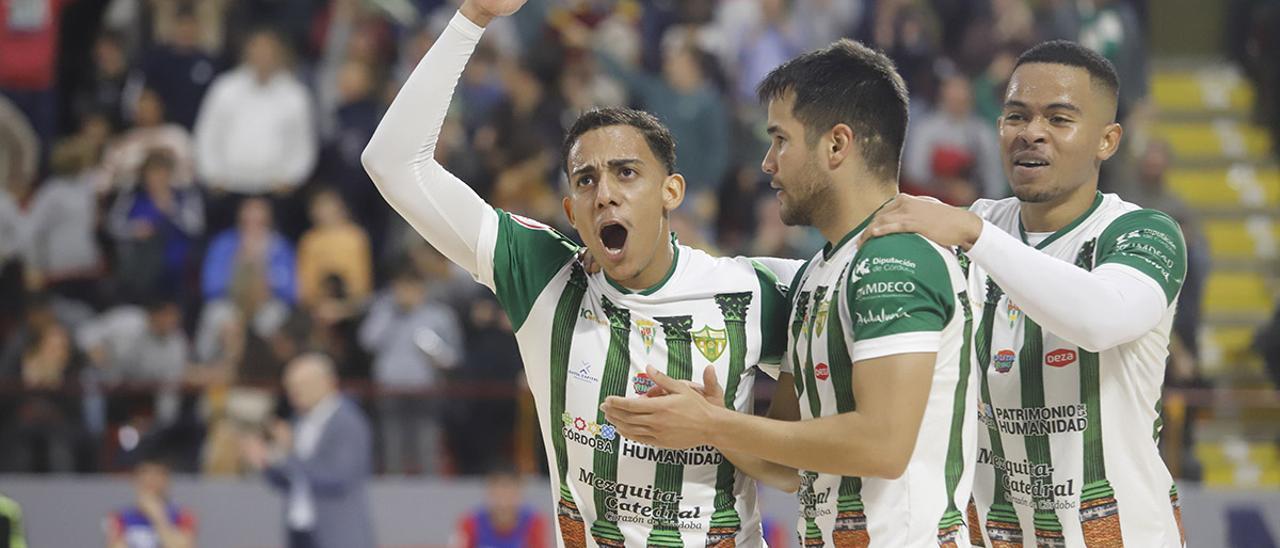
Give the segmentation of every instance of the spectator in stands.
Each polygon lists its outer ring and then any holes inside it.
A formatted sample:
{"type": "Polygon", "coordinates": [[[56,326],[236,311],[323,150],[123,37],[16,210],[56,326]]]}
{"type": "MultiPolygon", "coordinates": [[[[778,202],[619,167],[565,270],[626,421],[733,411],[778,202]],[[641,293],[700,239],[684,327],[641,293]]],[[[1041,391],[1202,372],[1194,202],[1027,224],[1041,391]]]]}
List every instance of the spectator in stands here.
{"type": "Polygon", "coordinates": [[[260,266],[273,296],[287,303],[293,303],[296,298],[296,268],[293,246],[274,229],[270,204],[264,198],[250,198],[241,203],[237,226],[218,235],[210,243],[205,257],[201,283],[203,296],[207,299],[215,299],[226,295],[239,263],[253,263],[260,266]]]}
{"type": "Polygon", "coordinates": [[[331,189],[321,189],[312,196],[310,212],[313,228],[304,234],[298,249],[297,268],[299,301],[303,306],[312,307],[322,304],[355,312],[372,292],[372,259],[368,238],[363,230],[349,219],[345,203],[337,192],[331,189]],[[326,295],[326,279],[335,275],[341,283],[347,298],[337,302],[324,302],[326,295]]]}
{"type": "Polygon", "coordinates": [[[103,31],[98,36],[93,46],[91,66],[86,69],[88,73],[83,79],[80,89],[75,90],[73,98],[73,113],[78,117],[83,117],[91,113],[101,113],[106,115],[114,132],[124,127],[125,113],[125,105],[131,102],[126,97],[126,87],[128,83],[130,66],[123,37],[111,31],[103,31]]]}
{"type": "MultiPolygon", "coordinates": [[[[40,144],[37,136],[23,113],[8,99],[0,94],[0,302],[15,303],[20,301],[24,287],[21,260],[22,254],[27,246],[26,221],[18,202],[25,197],[36,177],[39,164],[40,144]]],[[[17,319],[11,315],[17,307],[0,307],[0,337],[2,339],[10,322],[17,319]]]]}
{"type": "Polygon", "coordinates": [[[1143,34],[1143,26],[1131,2],[1126,0],[1080,0],[1076,3],[1081,24],[1076,41],[1108,58],[1114,64],[1120,79],[1119,101],[1116,120],[1123,122],[1146,99],[1149,89],[1147,59],[1149,54],[1143,34]]]}
{"type": "Polygon", "coordinates": [[[1199,369],[1199,333],[1204,286],[1213,265],[1208,243],[1202,229],[1198,214],[1188,204],[1168,190],[1166,173],[1173,161],[1173,150],[1167,142],[1157,139],[1149,142],[1139,158],[1137,184],[1126,194],[1125,198],[1144,207],[1165,212],[1176,220],[1183,231],[1187,249],[1187,270],[1179,297],[1171,335],[1169,376],[1173,384],[1194,384],[1203,382],[1199,369]]]}
{"type": "Polygon", "coordinates": [[[61,141],[54,151],[52,161],[53,177],[45,182],[36,194],[27,214],[29,234],[25,265],[29,288],[44,288],[95,307],[100,306],[99,279],[103,271],[102,254],[95,236],[99,217],[96,197],[89,170],[95,164],[107,131],[104,119],[95,117],[89,119],[80,135],[61,141]]]}
{"type": "Polygon", "coordinates": [[[191,511],[172,502],[169,494],[170,468],[168,463],[156,457],[147,457],[138,462],[133,468],[133,483],[136,499],[135,505],[114,512],[105,522],[106,539],[108,548],[190,548],[195,546],[197,520],[191,511]]]}
{"type": "Polygon", "coordinates": [[[244,61],[240,67],[216,78],[202,105],[195,129],[197,173],[212,193],[210,225],[217,229],[224,227],[236,204],[245,197],[273,195],[280,201],[287,203],[294,190],[306,180],[315,165],[318,145],[315,134],[311,100],[307,90],[288,68],[288,51],[277,35],[266,30],[252,34],[244,48],[244,61]]]}
{"type": "Polygon", "coordinates": [[[324,355],[305,354],[291,361],[285,373],[284,388],[295,414],[293,424],[277,423],[272,430],[273,438],[270,447],[262,437],[246,437],[242,444],[243,455],[252,466],[263,471],[271,486],[285,494],[286,545],[292,548],[371,548],[376,545],[369,510],[365,485],[371,473],[372,445],[368,422],[360,408],[339,393],[334,363],[324,355]]]}
{"type": "Polygon", "coordinates": [[[158,291],[176,295],[185,287],[184,281],[193,262],[192,254],[200,237],[204,234],[204,209],[199,191],[189,185],[180,185],[176,178],[178,167],[166,149],[155,149],[148,153],[140,169],[141,184],[118,194],[106,225],[116,241],[116,263],[114,272],[118,287],[124,296],[135,298],[158,291]]]}
{"type": "Polygon", "coordinates": [[[392,280],[390,288],[375,299],[359,333],[361,345],[373,355],[373,378],[378,388],[391,392],[378,398],[378,417],[382,440],[384,472],[396,474],[440,471],[442,440],[439,408],[434,399],[397,391],[418,391],[440,386],[445,372],[460,364],[463,343],[460,325],[453,310],[436,300],[421,273],[411,267],[402,267],[392,280]]]}
{"type": "Polygon", "coordinates": [[[23,526],[22,511],[17,502],[0,492],[0,548],[27,548],[25,532],[23,526]]]}
{"type": "Polygon", "coordinates": [[[377,126],[380,106],[375,95],[376,85],[373,69],[364,63],[349,61],[342,66],[337,78],[338,102],[336,110],[334,131],[327,139],[322,152],[322,169],[326,180],[332,181],[351,215],[376,245],[384,238],[391,210],[369,178],[360,161],[360,156],[377,126]]]}
{"type": "Polygon", "coordinates": [[[551,533],[546,519],[533,507],[523,502],[521,478],[513,468],[501,467],[490,472],[487,478],[487,499],[485,505],[465,515],[461,520],[449,544],[451,548],[544,548],[551,533]]]}
{"type": "Polygon", "coordinates": [[[5,9],[0,9],[0,94],[9,98],[27,117],[39,138],[43,150],[48,150],[54,139],[59,122],[57,109],[56,80],[62,12],[70,0],[27,0],[22,3],[21,9],[15,4],[6,3],[5,9]]]}
{"type": "Polygon", "coordinates": [[[999,162],[999,151],[992,120],[982,120],[973,114],[973,98],[969,80],[961,74],[954,74],[944,80],[936,107],[928,112],[917,122],[913,123],[908,133],[903,162],[904,176],[920,193],[932,195],[956,205],[966,205],[977,197],[997,198],[1003,195],[1006,186],[999,162]],[[972,180],[958,184],[953,183],[957,177],[964,179],[966,167],[972,175],[972,180]]]}
{"type": "MultiPolygon", "coordinates": [[[[209,27],[201,24],[193,10],[217,4],[226,4],[224,0],[206,0],[185,9],[178,9],[172,20],[172,26],[165,30],[158,21],[156,30],[159,40],[144,56],[142,67],[145,84],[159,96],[170,119],[189,131],[194,127],[201,103],[217,71],[217,67],[212,54],[220,50],[221,36],[217,38],[218,47],[211,48],[202,41],[202,30],[209,27]]],[[[156,5],[161,9],[171,5],[178,6],[178,2],[164,2],[156,5]]]]}
{"type": "Polygon", "coordinates": [[[11,370],[0,376],[8,383],[16,383],[22,388],[16,397],[6,398],[9,409],[2,415],[6,418],[0,429],[0,446],[6,449],[0,453],[0,468],[13,472],[24,473],[50,472],[67,473],[83,468],[80,457],[85,432],[81,424],[83,413],[82,401],[78,395],[83,362],[72,346],[66,327],[53,321],[27,339],[15,370],[11,370]]]}
{"type": "MultiPolygon", "coordinates": [[[[489,291],[473,292],[463,304],[466,324],[466,365],[457,369],[453,375],[461,386],[482,386],[512,394],[520,393],[523,385],[523,370],[510,321],[493,295],[489,291]]],[[[515,399],[488,400],[458,397],[447,401],[446,417],[449,444],[459,473],[471,475],[484,473],[512,454],[517,411],[515,399]],[[473,435],[478,431],[487,432],[485,436],[473,435]]]]}
{"type": "Polygon", "coordinates": [[[174,186],[187,187],[194,183],[193,144],[190,132],[180,125],[166,121],[164,103],[154,89],[143,89],[139,96],[132,117],[134,124],[131,128],[112,140],[103,157],[101,191],[109,189],[126,190],[133,187],[139,180],[143,164],[151,153],[160,150],[169,154],[172,164],[172,177],[174,186]]]}
{"type": "Polygon", "coordinates": [[[79,331],[78,341],[89,357],[91,363],[110,381],[156,383],[174,382],[182,378],[188,361],[189,342],[182,328],[182,316],[180,306],[170,298],[154,297],[145,306],[123,305],[113,308],[79,331]]]}
{"type": "Polygon", "coordinates": [[[728,168],[729,154],[727,137],[729,133],[729,118],[724,99],[706,77],[706,64],[711,62],[710,57],[690,44],[677,43],[667,49],[663,59],[662,78],[647,74],[638,67],[627,67],[607,54],[601,54],[600,59],[611,74],[625,83],[633,102],[659,117],[671,130],[677,144],[676,151],[693,205],[707,200],[720,186],[728,168]]]}

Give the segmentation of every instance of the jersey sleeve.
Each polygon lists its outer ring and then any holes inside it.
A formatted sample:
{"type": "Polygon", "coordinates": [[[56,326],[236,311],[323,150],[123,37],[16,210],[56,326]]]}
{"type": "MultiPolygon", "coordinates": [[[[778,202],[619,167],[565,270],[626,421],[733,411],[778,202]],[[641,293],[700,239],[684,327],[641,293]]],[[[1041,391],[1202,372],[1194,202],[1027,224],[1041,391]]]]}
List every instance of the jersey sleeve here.
{"type": "Polygon", "coordinates": [[[501,305],[509,316],[514,329],[518,331],[525,320],[538,296],[551,280],[578,252],[579,246],[549,226],[502,210],[496,210],[498,214],[497,231],[492,257],[481,256],[481,265],[492,265],[493,288],[501,305]]]}
{"type": "Polygon", "coordinates": [[[955,301],[947,265],[937,248],[917,234],[896,234],[869,240],[855,255],[845,298],[854,336],[851,358],[854,362],[897,354],[921,352],[936,352],[941,345],[941,332],[954,311],[955,301]]]}
{"type": "Polygon", "coordinates": [[[1097,265],[1116,264],[1131,267],[1155,281],[1165,295],[1167,303],[1171,303],[1180,291],[1187,270],[1186,246],[1182,232],[1178,224],[1165,213],[1149,209],[1141,209],[1124,214],[1113,221],[1098,238],[1097,265]]]}
{"type": "Polygon", "coordinates": [[[760,324],[762,345],[760,356],[760,368],[776,378],[780,372],[780,367],[787,342],[786,331],[788,320],[789,304],[787,300],[788,287],[781,283],[773,271],[760,262],[752,260],[752,262],[760,287],[762,307],[760,324]]]}

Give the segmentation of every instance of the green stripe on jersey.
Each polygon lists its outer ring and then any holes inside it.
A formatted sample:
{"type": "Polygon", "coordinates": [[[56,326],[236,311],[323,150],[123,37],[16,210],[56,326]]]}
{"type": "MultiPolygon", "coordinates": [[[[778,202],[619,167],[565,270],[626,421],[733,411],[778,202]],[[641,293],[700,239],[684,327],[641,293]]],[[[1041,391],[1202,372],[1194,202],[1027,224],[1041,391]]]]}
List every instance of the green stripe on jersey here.
{"type": "MultiPolygon", "coordinates": [[[[985,527],[993,540],[999,537],[1014,545],[1022,545],[1023,537],[1020,522],[1015,510],[1006,498],[1005,485],[1007,474],[1002,439],[994,413],[988,378],[992,361],[991,345],[996,309],[1004,292],[991,279],[987,278],[984,305],[979,327],[974,337],[977,358],[982,369],[979,377],[982,415],[981,421],[987,425],[992,454],[991,458],[994,479],[992,504],[987,514],[985,527]]],[[[970,524],[975,527],[983,524],[970,524]]]]}
{"type": "Polygon", "coordinates": [[[947,508],[939,524],[941,530],[963,523],[963,517],[955,503],[955,493],[964,469],[963,431],[971,362],[973,318],[971,309],[968,305],[969,299],[966,291],[960,291],[957,298],[962,308],[964,317],[963,338],[960,360],[960,369],[954,395],[952,417],[945,469],[947,508]]]}
{"type": "MultiPolygon", "coordinates": [[[[1043,408],[1045,404],[1043,331],[1040,326],[1024,315],[1024,342],[1019,357],[1019,368],[1022,391],[1022,408],[1027,409],[1043,408]]],[[[1038,537],[1045,532],[1051,537],[1061,533],[1062,528],[1055,511],[1051,510],[1054,506],[1053,481],[1051,472],[1041,477],[1031,476],[1032,496],[1035,508],[1034,521],[1038,537]]],[[[1033,470],[1052,470],[1052,456],[1047,432],[1024,436],[1027,456],[1033,470]]]]}
{"type": "MultiPolygon", "coordinates": [[[[666,374],[675,380],[690,380],[692,376],[692,316],[677,316],[654,318],[662,325],[668,352],[666,374]]],[[[658,502],[654,504],[655,515],[671,517],[662,519],[653,527],[647,540],[647,546],[681,547],[683,543],[678,527],[677,517],[679,509],[679,501],[674,501],[669,503],[658,502]]],[[[683,484],[684,465],[677,463],[657,463],[655,475],[655,489],[667,492],[681,492],[683,484]]]]}
{"type": "MultiPolygon", "coordinates": [[[[602,299],[603,310],[608,319],[610,327],[610,340],[599,392],[599,405],[609,396],[625,396],[630,364],[629,339],[630,333],[630,311],[615,305],[607,299],[602,299]]],[[[612,512],[607,509],[613,507],[610,503],[615,494],[609,491],[596,489],[595,494],[595,503],[597,518],[591,526],[591,534],[598,544],[609,546],[621,546],[625,539],[615,521],[607,519],[612,512]]],[[[606,445],[595,450],[593,464],[593,474],[611,485],[616,482],[621,436],[614,436],[606,445]]],[[[608,423],[603,411],[598,411],[596,422],[601,425],[608,423]]]]}
{"type": "MultiPolygon", "coordinates": [[[[802,319],[802,325],[798,333],[805,336],[806,353],[803,365],[797,364],[800,368],[796,373],[797,384],[804,387],[800,394],[807,394],[811,417],[821,417],[821,401],[817,386],[812,355],[814,332],[812,319],[817,316],[827,289],[825,286],[816,288],[813,293],[814,297],[811,308],[808,302],[809,292],[800,292],[801,302],[797,312],[802,319]]],[[[817,473],[805,472],[801,488],[798,494],[806,522],[806,539],[822,539],[821,531],[816,524],[817,496],[812,484],[818,477],[817,473]]],[[[800,343],[797,336],[796,347],[800,343]]],[[[798,356],[799,352],[792,353],[798,356]]]]}
{"type": "MultiPolygon", "coordinates": [[[[730,358],[730,364],[725,391],[725,405],[730,408],[735,408],[734,404],[741,379],[746,367],[747,340],[746,329],[747,312],[753,297],[751,292],[719,294],[714,298],[722,313],[727,334],[730,358]]],[[[734,492],[736,468],[728,459],[723,459],[718,466],[714,504],[715,511],[711,521],[711,528],[740,528],[741,520],[734,506],[735,500],[734,492]]]]}
{"type": "Polygon", "coordinates": [[[566,447],[566,439],[562,429],[572,424],[564,420],[569,359],[575,326],[579,316],[579,310],[586,291],[587,283],[586,276],[581,266],[575,264],[572,268],[569,281],[562,292],[553,317],[550,350],[551,378],[551,419],[553,423],[560,421],[559,428],[553,428],[553,445],[556,461],[556,472],[562,486],[565,486],[568,469],[566,447]]]}
{"type": "MultiPolygon", "coordinates": [[[[841,282],[833,292],[828,311],[828,320],[826,325],[828,365],[835,395],[837,414],[850,413],[856,411],[856,399],[853,389],[852,372],[853,366],[844,335],[845,331],[839,306],[843,303],[840,288],[845,284],[841,282]]],[[[840,481],[837,494],[837,522],[835,529],[865,531],[865,508],[861,494],[862,478],[854,476],[843,476],[840,481]]],[[[842,273],[838,280],[844,280],[846,274],[842,273]]]]}

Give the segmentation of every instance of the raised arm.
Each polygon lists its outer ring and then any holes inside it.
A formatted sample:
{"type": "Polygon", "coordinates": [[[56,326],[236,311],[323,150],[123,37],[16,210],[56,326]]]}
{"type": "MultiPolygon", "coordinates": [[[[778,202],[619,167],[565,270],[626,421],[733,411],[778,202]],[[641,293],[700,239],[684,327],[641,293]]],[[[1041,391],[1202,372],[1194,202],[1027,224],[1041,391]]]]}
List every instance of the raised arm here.
{"type": "Polygon", "coordinates": [[[388,203],[434,247],[482,281],[491,276],[480,276],[484,242],[491,247],[496,237],[498,214],[466,184],[447,171],[434,159],[436,145],[456,84],[481,36],[488,18],[477,14],[475,22],[459,11],[407,80],[383,118],[362,156],[362,163],[388,203]]]}

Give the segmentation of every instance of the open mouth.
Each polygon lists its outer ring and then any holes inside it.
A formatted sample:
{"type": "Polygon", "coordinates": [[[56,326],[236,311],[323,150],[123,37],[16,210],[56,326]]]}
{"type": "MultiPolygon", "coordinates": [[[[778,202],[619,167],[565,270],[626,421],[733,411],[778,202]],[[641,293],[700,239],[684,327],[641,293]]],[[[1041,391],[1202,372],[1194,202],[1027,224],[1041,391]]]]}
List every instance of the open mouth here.
{"type": "Polygon", "coordinates": [[[624,248],[628,236],[628,232],[626,228],[617,222],[609,222],[600,228],[600,239],[606,251],[611,255],[619,255],[624,248]]]}
{"type": "Polygon", "coordinates": [[[1019,167],[1030,168],[1044,167],[1049,165],[1048,161],[1040,160],[1021,160],[1019,161],[1015,161],[1014,165],[1019,167]]]}

